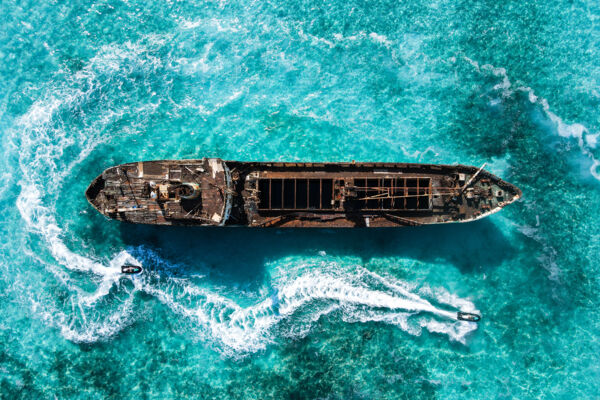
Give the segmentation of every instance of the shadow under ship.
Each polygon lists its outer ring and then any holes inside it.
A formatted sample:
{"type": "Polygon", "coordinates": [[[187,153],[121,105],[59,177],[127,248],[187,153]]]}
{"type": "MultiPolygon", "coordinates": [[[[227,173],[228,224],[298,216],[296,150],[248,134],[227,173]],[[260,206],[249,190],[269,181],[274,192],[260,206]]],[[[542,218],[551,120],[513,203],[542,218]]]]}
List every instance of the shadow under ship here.
{"type": "Polygon", "coordinates": [[[169,225],[284,227],[392,227],[475,221],[497,211],[521,197],[519,188],[480,168],[470,166],[398,163],[309,163],[224,161],[217,158],[204,158],[196,160],[165,160],[128,163],[108,168],[90,184],[86,191],[87,200],[101,213],[110,218],[131,223],[169,225]]]}

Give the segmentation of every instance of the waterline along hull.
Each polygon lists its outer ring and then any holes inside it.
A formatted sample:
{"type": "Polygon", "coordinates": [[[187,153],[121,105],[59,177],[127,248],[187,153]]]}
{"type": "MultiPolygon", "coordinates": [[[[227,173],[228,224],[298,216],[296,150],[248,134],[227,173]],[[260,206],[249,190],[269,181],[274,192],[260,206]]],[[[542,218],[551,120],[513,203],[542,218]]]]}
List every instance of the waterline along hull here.
{"type": "Polygon", "coordinates": [[[307,163],[223,161],[217,158],[205,158],[196,160],[168,160],[127,163],[107,169],[91,183],[86,192],[87,199],[99,212],[110,218],[133,223],[171,225],[277,227],[392,227],[473,221],[493,213],[520,198],[521,192],[517,187],[480,168],[470,166],[396,163],[307,163]]]}

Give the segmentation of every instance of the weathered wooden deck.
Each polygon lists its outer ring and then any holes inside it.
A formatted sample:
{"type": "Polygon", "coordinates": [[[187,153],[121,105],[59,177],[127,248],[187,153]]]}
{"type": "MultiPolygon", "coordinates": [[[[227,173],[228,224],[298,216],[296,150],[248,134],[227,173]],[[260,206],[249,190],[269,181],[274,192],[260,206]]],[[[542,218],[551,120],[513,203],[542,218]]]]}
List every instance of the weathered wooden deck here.
{"type": "Polygon", "coordinates": [[[86,193],[89,202],[102,213],[111,218],[136,223],[178,225],[238,225],[260,227],[386,227],[472,221],[497,211],[522,196],[519,189],[480,168],[458,165],[407,164],[403,163],[276,163],[223,161],[219,159],[150,161],[119,165],[108,169],[91,184],[86,193]],[[199,195],[192,200],[187,195],[193,185],[199,189],[199,195]]]}

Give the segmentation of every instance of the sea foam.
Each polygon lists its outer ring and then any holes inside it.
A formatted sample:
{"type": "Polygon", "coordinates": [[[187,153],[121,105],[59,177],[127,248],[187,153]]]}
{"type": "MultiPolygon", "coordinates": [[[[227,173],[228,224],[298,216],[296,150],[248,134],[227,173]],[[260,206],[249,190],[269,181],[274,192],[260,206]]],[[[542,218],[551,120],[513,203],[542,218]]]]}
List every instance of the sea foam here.
{"type": "Polygon", "coordinates": [[[589,169],[590,174],[597,180],[600,180],[600,173],[598,169],[600,162],[596,157],[592,150],[596,148],[597,139],[600,133],[591,133],[588,128],[581,124],[576,122],[572,123],[567,123],[551,110],[550,106],[547,99],[537,96],[532,88],[520,85],[516,86],[512,83],[505,68],[495,67],[490,64],[481,65],[477,62],[467,57],[464,57],[466,61],[472,65],[478,71],[484,73],[490,73],[503,81],[494,85],[493,90],[500,92],[501,98],[507,98],[516,92],[521,92],[527,95],[529,102],[540,107],[540,108],[557,135],[566,138],[572,138],[576,140],[582,154],[590,159],[592,163],[589,169]]]}
{"type": "MultiPolygon", "coordinates": [[[[379,322],[393,325],[413,335],[418,335],[425,329],[433,333],[446,335],[450,340],[466,343],[467,335],[476,328],[476,324],[455,320],[457,306],[471,310],[475,308],[469,301],[444,294],[443,289],[416,291],[409,285],[390,276],[379,275],[362,266],[329,260],[321,255],[318,262],[298,260],[283,260],[277,266],[270,266],[275,272],[263,293],[249,305],[236,299],[234,295],[244,297],[244,291],[215,285],[203,274],[175,276],[164,272],[169,263],[156,251],[145,247],[121,249],[106,260],[74,252],[64,239],[68,234],[57,220],[56,199],[73,170],[89,156],[96,147],[111,139],[105,132],[106,128],[125,111],[116,107],[110,108],[101,118],[91,122],[84,120],[82,130],[67,131],[61,122],[62,113],[79,109],[111,83],[111,79],[133,71],[149,73],[160,65],[160,60],[147,54],[147,50],[143,45],[127,43],[121,47],[106,47],[81,70],[73,75],[65,86],[50,90],[47,96],[33,104],[12,133],[11,140],[22,148],[19,160],[21,179],[17,206],[22,219],[30,233],[41,238],[51,259],[36,256],[64,287],[68,295],[64,304],[32,300],[32,310],[50,325],[56,326],[65,338],[78,342],[93,342],[113,337],[138,318],[134,294],[141,292],[153,297],[185,321],[185,335],[192,333],[226,355],[236,357],[265,349],[269,344],[306,335],[320,318],[327,315],[349,322],[379,322]],[[146,269],[141,275],[124,277],[119,271],[122,263],[133,263],[157,267],[146,269]],[[71,274],[90,275],[95,289],[84,288],[71,274]],[[454,310],[438,306],[433,303],[449,305],[454,310]]],[[[245,93],[241,89],[231,95],[225,102],[234,101],[245,93]]],[[[70,238],[78,244],[79,238],[70,238]]]]}
{"type": "MultiPolygon", "coordinates": [[[[273,289],[270,295],[265,293],[255,304],[244,306],[209,287],[198,286],[187,279],[136,280],[135,285],[142,291],[155,297],[174,312],[189,320],[187,328],[196,333],[200,339],[213,343],[218,350],[229,356],[236,357],[265,349],[269,344],[278,342],[282,337],[295,339],[307,335],[319,318],[330,314],[350,323],[379,322],[394,325],[412,335],[420,335],[423,328],[432,333],[445,335],[451,340],[465,344],[469,334],[477,328],[477,324],[455,320],[457,310],[477,312],[472,302],[447,293],[444,289],[426,289],[421,292],[412,292],[409,285],[392,277],[380,275],[358,265],[342,265],[336,261],[313,261],[283,260],[277,261],[270,285],[273,289]],[[450,306],[443,308],[434,305],[432,301],[450,306]]],[[[157,260],[156,254],[151,254],[152,259],[157,260]]]]}
{"type": "Polygon", "coordinates": [[[133,297],[129,296],[115,311],[104,315],[96,311],[95,304],[107,298],[111,289],[121,281],[120,265],[125,262],[136,262],[125,250],[116,253],[108,263],[74,252],[66,244],[64,238],[67,233],[61,228],[56,218],[56,199],[64,187],[66,179],[78,165],[86,159],[96,147],[110,139],[105,133],[106,127],[122,116],[122,111],[108,107],[102,112],[102,117],[93,121],[85,120],[81,129],[67,131],[61,121],[62,113],[81,109],[92,98],[111,84],[111,77],[119,77],[125,72],[140,69],[155,68],[157,60],[147,56],[145,48],[138,45],[126,44],[122,47],[106,46],[81,70],[70,76],[65,85],[55,88],[49,88],[46,96],[33,104],[26,113],[17,120],[9,139],[19,149],[20,191],[16,205],[28,231],[40,237],[53,261],[37,256],[34,251],[29,252],[56,277],[70,294],[71,312],[56,308],[50,301],[43,303],[32,300],[32,308],[41,318],[58,327],[66,338],[76,341],[95,341],[113,335],[127,325],[133,297]],[[95,277],[96,289],[92,292],[82,290],[66,271],[89,273],[95,277]],[[68,151],[75,155],[69,157],[64,154],[68,151]]]}

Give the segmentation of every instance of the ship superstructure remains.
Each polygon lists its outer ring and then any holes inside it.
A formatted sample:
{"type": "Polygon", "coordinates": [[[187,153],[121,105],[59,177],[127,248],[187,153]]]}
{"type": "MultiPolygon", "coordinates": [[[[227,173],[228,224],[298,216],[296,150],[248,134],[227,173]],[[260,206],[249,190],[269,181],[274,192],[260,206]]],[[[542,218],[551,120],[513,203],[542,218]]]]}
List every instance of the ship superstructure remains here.
{"type": "Polygon", "coordinates": [[[110,218],[135,223],[170,225],[198,225],[215,226],[234,225],[258,227],[387,227],[473,221],[497,211],[521,196],[521,190],[480,168],[459,165],[408,164],[404,163],[304,163],[223,161],[217,158],[205,158],[197,160],[165,160],[123,164],[107,169],[91,183],[86,192],[87,199],[99,211],[110,218]]]}

